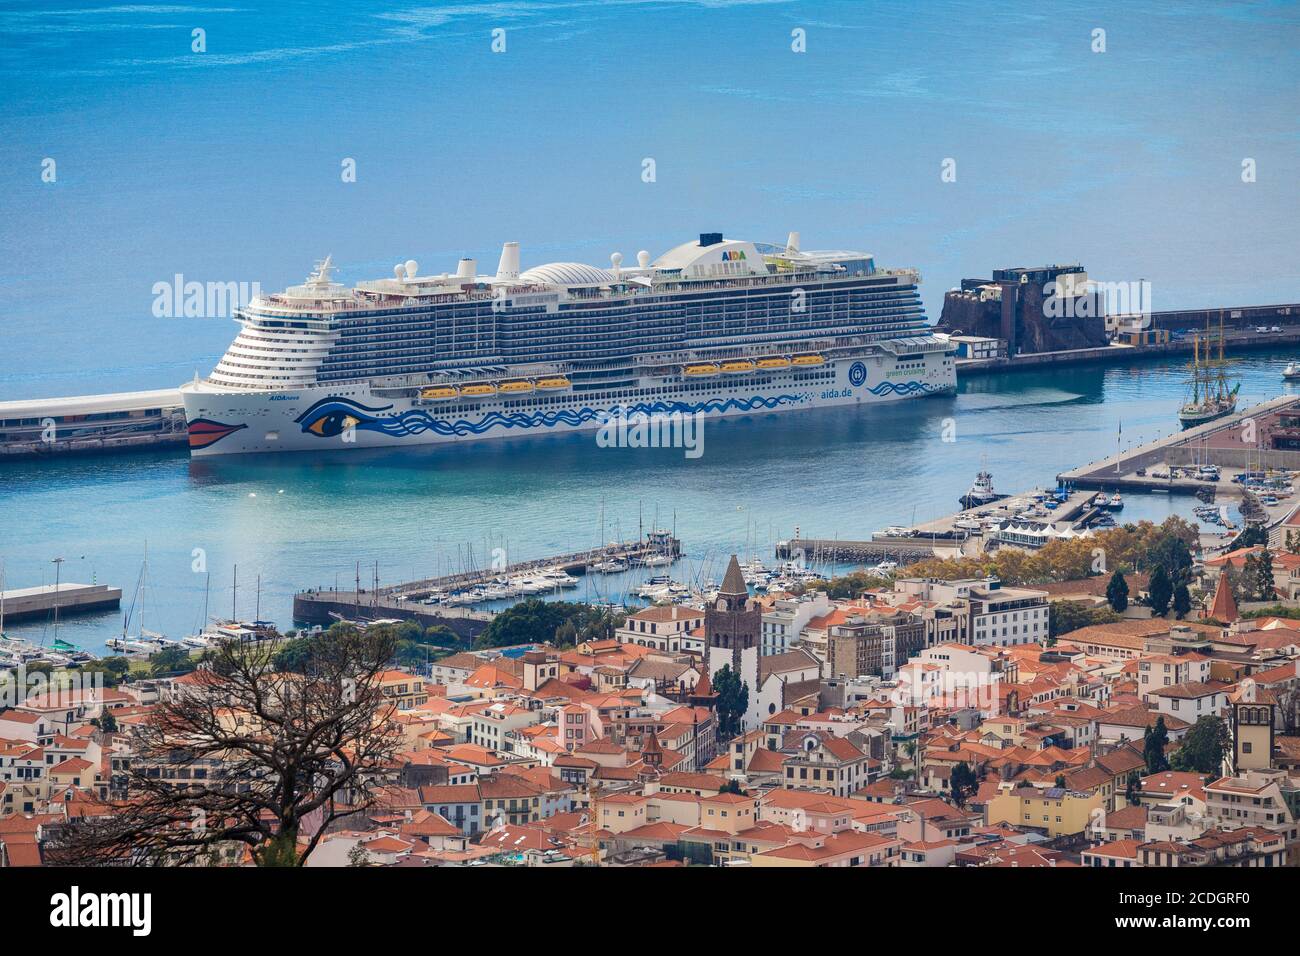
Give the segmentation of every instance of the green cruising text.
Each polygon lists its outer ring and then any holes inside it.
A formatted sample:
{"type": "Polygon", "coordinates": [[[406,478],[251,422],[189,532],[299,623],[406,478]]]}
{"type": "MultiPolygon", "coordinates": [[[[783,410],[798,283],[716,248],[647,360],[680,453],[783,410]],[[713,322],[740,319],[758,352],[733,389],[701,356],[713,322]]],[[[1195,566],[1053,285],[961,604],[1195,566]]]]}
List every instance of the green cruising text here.
{"type": "Polygon", "coordinates": [[[709,232],[652,260],[644,250],[631,267],[615,252],[609,269],[565,261],[520,270],[519,244],[506,243],[495,275],[480,275],[473,259],[462,259],[455,273],[421,275],[414,260],[395,266],[393,277],[347,287],[331,280],[331,260],[325,259],[303,285],[256,298],[236,315],[243,328],[210,376],[182,387],[191,451],[196,455],[407,445],[597,428],[614,416],[697,415],[713,417],[887,401],[955,391],[955,368],[949,341],[926,326],[914,269],[877,270],[872,255],[848,251],[801,251],[797,232],[783,246],[733,240],[709,232]]]}

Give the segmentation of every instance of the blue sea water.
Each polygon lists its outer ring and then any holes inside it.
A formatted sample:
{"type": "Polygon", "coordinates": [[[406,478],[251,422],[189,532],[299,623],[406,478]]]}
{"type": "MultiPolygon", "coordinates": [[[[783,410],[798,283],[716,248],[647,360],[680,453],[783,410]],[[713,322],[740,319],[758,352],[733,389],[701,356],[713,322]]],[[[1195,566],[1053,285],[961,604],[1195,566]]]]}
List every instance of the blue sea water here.
{"type": "MultiPolygon", "coordinates": [[[[1297,300],[1300,20],[1295,3],[1036,3],[713,0],[503,0],[495,3],[123,2],[11,0],[0,5],[0,400],[171,386],[211,368],[236,331],[230,319],[156,317],[154,284],[185,280],[286,286],[330,252],[347,282],[382,276],[408,257],[437,272],[469,254],[490,270],[504,239],[522,242],[524,264],[659,252],[704,230],[778,241],[797,228],[806,248],[866,248],[882,266],[919,266],[928,313],[937,317],[944,289],[1000,266],[1081,260],[1096,279],[1151,282],[1155,309],[1297,300]],[[956,182],[940,180],[943,160],[956,160],[956,182]],[[791,51],[793,30],[804,30],[807,53],[791,51]],[[1241,181],[1245,158],[1255,160],[1256,182],[1241,181]],[[1105,29],[1106,52],[1092,52],[1094,30],[1105,29]],[[493,30],[505,30],[505,52],[493,53],[493,30]],[[357,181],[344,183],[340,164],[351,159],[357,181]]],[[[676,528],[702,567],[731,549],[760,551],[794,530],[847,537],[947,512],[985,456],[1004,488],[1050,482],[1057,471],[1111,451],[1121,419],[1124,439],[1169,428],[1181,391],[1179,368],[1160,365],[971,379],[957,398],[719,424],[698,463],[663,453],[597,450],[588,435],[397,454],[194,463],[171,453],[0,468],[0,552],[12,587],[42,582],[59,554],[67,577],[132,587],[147,541],[154,583],[148,613],[173,636],[193,626],[202,608],[204,575],[191,571],[199,547],[213,573],[214,611],[236,562],[251,615],[253,578],[262,575],[262,615],[286,620],[291,592],[378,561],[385,581],[433,572],[500,545],[517,558],[587,546],[654,517],[676,528]],[[944,418],[957,418],[958,442],[938,440],[944,418]]],[[[1244,361],[1245,395],[1258,400],[1278,392],[1277,356],[1244,361]]],[[[112,624],[102,617],[68,624],[72,638],[97,646],[112,624]]]]}
{"type": "MultiPolygon", "coordinates": [[[[1174,430],[1186,369],[1173,362],[1115,368],[1083,367],[965,379],[958,395],[857,408],[812,410],[706,423],[703,456],[688,460],[680,449],[601,449],[590,433],[391,451],[191,459],[183,452],[0,465],[3,548],[11,587],[53,582],[51,558],[64,556],[63,580],[105,582],[133,591],[147,545],[146,626],[179,637],[200,623],[211,571],[210,614],[230,612],[232,568],[238,565],[239,614],[290,623],[292,592],[308,587],[350,587],[360,565],[361,582],[368,586],[376,563],[382,584],[483,566],[494,548],[503,548],[511,561],[582,550],[657,524],[677,530],[688,558],[674,575],[720,581],[727,554],[771,556],[773,543],[800,530],[805,536],[859,540],[888,525],[924,521],[952,513],[980,466],[988,466],[999,489],[1009,492],[1054,485],[1057,473],[1174,430]]],[[[1281,394],[1282,355],[1251,354],[1238,362],[1244,405],[1281,394]]],[[[1128,496],[1123,520],[1160,520],[1173,512],[1190,518],[1194,498],[1128,496]]],[[[66,620],[61,636],[97,650],[121,623],[110,614],[66,620]]],[[[641,573],[620,578],[592,578],[572,596],[594,600],[616,599],[642,581],[641,573]]],[[[48,622],[9,628],[34,640],[49,636],[48,622]]]]}

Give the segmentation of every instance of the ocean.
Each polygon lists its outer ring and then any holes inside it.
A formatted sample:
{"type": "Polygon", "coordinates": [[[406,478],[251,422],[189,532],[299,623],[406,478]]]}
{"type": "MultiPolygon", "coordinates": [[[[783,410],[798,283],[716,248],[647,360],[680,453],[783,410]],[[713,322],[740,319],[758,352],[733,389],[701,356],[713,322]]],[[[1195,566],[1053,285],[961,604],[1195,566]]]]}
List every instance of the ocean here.
{"type": "MultiPolygon", "coordinates": [[[[548,0],[407,4],[321,2],[137,4],[22,0],[0,5],[0,400],[169,387],[210,370],[237,331],[228,315],[167,316],[157,290],[190,281],[283,288],[331,253],[345,282],[384,276],[408,258],[437,273],[467,254],[491,270],[504,240],[520,241],[524,265],[662,251],[703,231],[776,242],[798,229],[805,248],[861,248],[883,266],[918,266],[928,315],[937,318],[945,289],[998,267],[1080,261],[1097,280],[1151,283],[1153,309],[1297,301],[1300,134],[1294,103],[1300,29],[1294,3],[882,3],[743,0],[548,0]]],[[[252,616],[259,574],[262,616],[286,623],[293,590],[348,580],[378,560],[383,581],[442,571],[501,546],[518,559],[587,546],[654,522],[675,527],[692,559],[717,577],[730,550],[769,555],[772,542],[793,532],[848,537],[949,512],[985,458],[1004,491],[1052,482],[1057,471],[1112,451],[1121,422],[1124,442],[1172,428],[1183,385],[1177,364],[971,378],[954,398],[716,424],[697,462],[667,452],[597,449],[590,434],[399,453],[197,462],[169,453],[0,466],[0,552],[11,588],[47,582],[60,555],[66,580],[108,582],[132,591],[147,547],[146,625],[175,637],[197,625],[210,570],[212,613],[228,611],[231,566],[239,564],[241,615],[252,616]],[[951,417],[958,440],[939,438],[951,417]]],[[[1242,360],[1245,401],[1280,392],[1278,354],[1242,360]]],[[[97,649],[116,626],[111,615],[68,621],[62,636],[97,649]]],[[[1132,500],[1126,514],[1159,517],[1177,502],[1132,500]]],[[[39,638],[41,624],[10,628],[39,638]]]]}

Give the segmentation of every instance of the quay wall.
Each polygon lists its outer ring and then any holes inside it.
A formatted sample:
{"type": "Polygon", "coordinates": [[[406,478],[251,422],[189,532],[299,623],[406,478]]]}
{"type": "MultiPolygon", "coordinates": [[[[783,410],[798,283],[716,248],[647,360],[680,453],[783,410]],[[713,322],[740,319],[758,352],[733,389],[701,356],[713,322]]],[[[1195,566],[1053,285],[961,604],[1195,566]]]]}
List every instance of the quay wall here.
{"type": "MultiPolygon", "coordinates": [[[[119,608],[122,594],[121,589],[102,585],[88,585],[66,584],[58,588],[57,601],[60,617],[119,608]]],[[[5,593],[4,620],[14,622],[52,616],[55,605],[55,590],[52,585],[45,588],[5,593]]]]}
{"type": "Polygon", "coordinates": [[[337,591],[309,591],[295,594],[293,604],[293,621],[300,623],[327,627],[338,620],[331,613],[350,620],[370,620],[390,618],[417,622],[423,626],[444,625],[464,641],[471,641],[483,632],[494,617],[491,613],[459,608],[443,608],[383,597],[376,598],[374,594],[337,591]]]}

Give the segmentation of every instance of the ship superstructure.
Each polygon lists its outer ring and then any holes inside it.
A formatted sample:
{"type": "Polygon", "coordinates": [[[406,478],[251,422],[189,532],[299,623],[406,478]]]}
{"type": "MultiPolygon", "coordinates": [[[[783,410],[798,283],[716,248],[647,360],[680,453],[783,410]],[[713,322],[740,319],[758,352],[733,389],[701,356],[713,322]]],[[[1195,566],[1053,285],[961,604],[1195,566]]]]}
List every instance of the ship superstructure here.
{"type": "Polygon", "coordinates": [[[397,265],[391,277],[347,287],[333,280],[331,259],[325,258],[303,284],[257,298],[236,314],[242,330],[210,375],[182,387],[192,451],[195,455],[396,445],[495,437],[599,427],[612,415],[697,414],[720,416],[878,401],[953,392],[956,373],[950,344],[926,325],[913,270],[879,270],[870,254],[845,251],[801,251],[797,232],[783,246],[728,239],[707,232],[653,260],[643,251],[629,267],[616,252],[609,268],[559,261],[521,271],[519,244],[506,242],[495,274],[481,276],[473,259],[462,259],[455,272],[422,276],[414,260],[397,265]]]}

